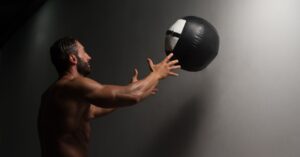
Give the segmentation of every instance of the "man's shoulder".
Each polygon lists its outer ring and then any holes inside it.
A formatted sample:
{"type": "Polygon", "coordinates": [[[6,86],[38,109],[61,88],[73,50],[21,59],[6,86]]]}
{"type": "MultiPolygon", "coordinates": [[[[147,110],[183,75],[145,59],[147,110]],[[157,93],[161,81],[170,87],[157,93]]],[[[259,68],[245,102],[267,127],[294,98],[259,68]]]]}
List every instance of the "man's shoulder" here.
{"type": "Polygon", "coordinates": [[[52,84],[49,88],[64,88],[71,87],[75,85],[76,87],[76,85],[84,83],[90,79],[88,78],[86,78],[81,76],[77,76],[77,77],[68,78],[64,78],[64,77],[59,79],[52,84]]]}
{"type": "Polygon", "coordinates": [[[70,89],[73,85],[74,87],[74,82],[70,81],[72,80],[63,79],[65,78],[61,78],[59,79],[58,79],[50,84],[48,88],[43,92],[42,97],[45,97],[54,93],[61,92],[65,92],[63,91],[70,89]]]}
{"type": "Polygon", "coordinates": [[[77,76],[79,77],[75,77],[69,80],[62,80],[57,83],[57,85],[59,88],[63,88],[65,90],[79,91],[84,92],[86,90],[88,90],[94,87],[101,86],[101,84],[95,80],[91,78],[82,76],[77,76]]]}
{"type": "Polygon", "coordinates": [[[97,81],[91,78],[82,76],[77,76],[79,77],[76,77],[65,83],[72,85],[87,85],[91,83],[95,83],[99,84],[97,81]]]}

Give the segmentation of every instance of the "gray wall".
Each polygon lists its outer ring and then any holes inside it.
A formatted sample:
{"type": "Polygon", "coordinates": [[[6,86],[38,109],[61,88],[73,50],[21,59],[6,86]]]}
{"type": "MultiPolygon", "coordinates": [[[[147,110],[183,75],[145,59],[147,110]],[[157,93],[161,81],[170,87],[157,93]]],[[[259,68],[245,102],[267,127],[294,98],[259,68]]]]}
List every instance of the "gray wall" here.
{"type": "Polygon", "coordinates": [[[300,2],[296,0],[204,0],[150,1],[146,0],[124,1],[109,0],[95,1],[66,1],[54,0],[48,2],[23,26],[19,29],[0,52],[1,92],[1,109],[0,152],[6,156],[39,156],[40,150],[37,136],[36,119],[41,94],[57,76],[49,58],[49,46],[58,38],[65,35],[72,35],[81,39],[93,58],[93,78],[104,84],[126,84],[130,78],[134,67],[138,68],[143,77],[148,73],[146,58],[151,56],[156,62],[164,57],[163,48],[165,31],[177,18],[188,15],[200,16],[211,22],[219,31],[221,42],[219,54],[209,67],[203,71],[195,73],[180,71],[180,77],[163,80],[159,86],[159,93],[138,105],[121,109],[110,115],[92,122],[93,126],[91,148],[91,156],[118,157],[225,157],[298,157],[300,153],[300,125],[299,121],[300,109],[300,89],[299,85],[300,75],[298,68],[300,64],[300,33],[299,28],[300,2]]]}

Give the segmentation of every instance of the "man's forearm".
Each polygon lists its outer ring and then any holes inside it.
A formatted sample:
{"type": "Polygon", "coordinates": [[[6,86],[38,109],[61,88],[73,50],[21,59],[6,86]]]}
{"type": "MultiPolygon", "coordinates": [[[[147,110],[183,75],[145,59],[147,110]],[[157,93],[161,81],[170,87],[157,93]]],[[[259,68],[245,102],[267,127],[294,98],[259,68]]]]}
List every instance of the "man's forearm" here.
{"type": "Polygon", "coordinates": [[[126,86],[105,85],[102,91],[102,94],[105,93],[108,95],[110,95],[108,101],[103,104],[109,104],[108,106],[106,105],[102,105],[99,103],[92,103],[98,106],[106,108],[117,107],[121,107],[130,106],[135,104],[141,101],[151,94],[153,89],[157,86],[160,79],[159,75],[153,72],[143,79],[130,84],[126,86]]]}
{"type": "Polygon", "coordinates": [[[159,75],[153,72],[151,72],[148,76],[143,79],[138,81],[131,84],[130,85],[131,90],[130,88],[132,94],[137,95],[139,97],[139,101],[143,100],[145,98],[151,94],[153,90],[158,84],[160,79],[159,75]]]}

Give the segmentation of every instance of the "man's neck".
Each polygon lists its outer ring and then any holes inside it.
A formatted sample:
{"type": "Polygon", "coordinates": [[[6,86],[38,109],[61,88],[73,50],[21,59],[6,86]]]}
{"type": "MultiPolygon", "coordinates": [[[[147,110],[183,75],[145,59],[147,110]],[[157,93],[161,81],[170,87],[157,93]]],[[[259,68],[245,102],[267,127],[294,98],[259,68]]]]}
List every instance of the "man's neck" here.
{"type": "Polygon", "coordinates": [[[60,74],[59,78],[68,78],[72,79],[77,77],[82,76],[77,70],[76,67],[70,67],[69,70],[68,70],[65,72],[61,74],[60,74]]]}

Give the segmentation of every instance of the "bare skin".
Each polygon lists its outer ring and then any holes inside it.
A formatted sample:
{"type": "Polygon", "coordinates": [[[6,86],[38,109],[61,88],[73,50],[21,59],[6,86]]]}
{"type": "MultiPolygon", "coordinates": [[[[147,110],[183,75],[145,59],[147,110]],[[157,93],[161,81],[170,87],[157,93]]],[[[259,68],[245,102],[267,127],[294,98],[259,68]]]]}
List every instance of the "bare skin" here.
{"type": "MultiPolygon", "coordinates": [[[[151,59],[148,59],[148,63],[151,71],[148,76],[141,80],[137,80],[138,72],[135,68],[135,74],[133,75],[131,83],[125,86],[111,85],[104,85],[87,77],[82,76],[77,70],[76,66],[78,62],[77,58],[73,55],[68,56],[71,64],[69,70],[58,78],[43,94],[38,119],[38,125],[40,141],[42,152],[42,157],[88,157],[88,146],[90,138],[90,133],[91,129],[90,122],[93,119],[110,113],[120,107],[132,106],[149,96],[156,93],[156,87],[161,79],[163,79],[169,76],[175,76],[179,75],[172,70],[180,68],[177,60],[170,61],[173,54],[171,54],[158,64],[154,64],[151,59]]],[[[91,58],[85,51],[83,46],[78,41],[77,45],[78,55],[86,64],[91,58]]]]}

